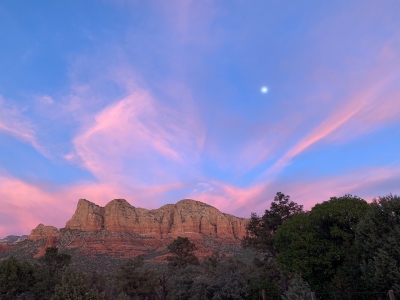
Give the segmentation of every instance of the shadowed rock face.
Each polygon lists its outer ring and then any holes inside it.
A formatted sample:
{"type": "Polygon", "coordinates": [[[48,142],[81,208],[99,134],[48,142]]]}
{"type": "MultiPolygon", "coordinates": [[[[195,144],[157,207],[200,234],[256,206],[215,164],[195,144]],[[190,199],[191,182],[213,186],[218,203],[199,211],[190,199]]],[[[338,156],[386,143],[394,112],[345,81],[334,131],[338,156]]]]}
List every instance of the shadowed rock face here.
{"type": "Polygon", "coordinates": [[[245,219],[222,213],[214,207],[198,201],[190,200],[182,200],[175,204],[168,204],[158,209],[150,210],[132,207],[125,199],[116,199],[108,203],[104,208],[84,199],[80,199],[76,211],[71,220],[66,223],[66,229],[77,229],[83,231],[90,231],[105,230],[111,232],[123,232],[155,237],[156,238],[164,238],[168,236],[189,235],[196,235],[203,234],[211,236],[216,236],[225,238],[238,239],[242,238],[246,233],[245,227],[248,221],[245,219]]]}
{"type": "Polygon", "coordinates": [[[0,243],[12,243],[17,241],[20,237],[20,236],[11,235],[9,236],[4,237],[6,238],[0,239],[0,243]]]}

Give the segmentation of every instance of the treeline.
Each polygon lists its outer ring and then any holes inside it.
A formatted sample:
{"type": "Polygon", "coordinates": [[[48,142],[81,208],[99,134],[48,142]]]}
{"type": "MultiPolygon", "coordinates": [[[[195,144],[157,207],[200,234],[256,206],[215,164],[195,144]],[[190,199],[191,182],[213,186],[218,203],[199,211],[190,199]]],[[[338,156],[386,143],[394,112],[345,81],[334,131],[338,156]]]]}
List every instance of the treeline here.
{"type": "Polygon", "coordinates": [[[252,214],[248,229],[251,235],[243,239],[243,246],[257,248],[263,255],[263,262],[270,269],[269,280],[280,286],[281,290],[290,295],[299,294],[306,295],[303,299],[309,299],[309,290],[326,295],[335,293],[339,294],[364,293],[364,299],[368,299],[369,295],[374,299],[378,299],[377,293],[385,294],[390,289],[400,293],[400,196],[390,195],[376,198],[369,204],[364,200],[356,196],[348,195],[341,197],[333,197],[328,201],[316,205],[309,211],[304,211],[302,206],[290,201],[290,197],[278,192],[270,208],[266,210],[263,216],[252,214]]]}
{"type": "MultiPolygon", "coordinates": [[[[366,293],[363,299],[369,299],[368,292],[374,293],[379,292],[386,293],[391,289],[400,292],[400,197],[391,195],[377,198],[370,204],[358,197],[350,195],[336,197],[315,206],[309,211],[304,211],[302,206],[290,200],[288,195],[277,193],[269,208],[261,217],[253,213],[247,228],[249,235],[242,240],[243,247],[256,250],[257,255],[247,262],[215,253],[201,261],[195,255],[196,247],[188,238],[177,237],[168,247],[167,263],[158,266],[147,264],[141,256],[125,261],[114,274],[83,273],[70,267],[71,257],[58,251],[55,247],[47,248],[45,254],[33,265],[11,257],[0,262],[0,300],[7,299],[91,299],[118,300],[128,299],[169,300],[180,299],[261,299],[261,290],[265,291],[268,299],[299,300],[309,300],[311,291],[324,296],[316,299],[329,299],[329,293],[366,293]]],[[[377,299],[376,294],[371,294],[373,299],[377,299]]]]}
{"type": "Polygon", "coordinates": [[[94,273],[86,274],[70,267],[71,257],[66,254],[59,253],[56,247],[47,248],[44,256],[39,259],[35,265],[25,262],[21,262],[12,257],[0,262],[0,299],[24,299],[79,300],[96,300],[157,299],[161,300],[172,299],[259,299],[261,289],[268,286],[263,268],[250,263],[245,263],[236,259],[226,257],[216,252],[201,261],[195,255],[196,246],[187,238],[178,237],[168,247],[170,255],[167,259],[167,264],[159,265],[157,268],[145,263],[143,257],[139,256],[125,261],[114,274],[108,275],[94,273]]]}

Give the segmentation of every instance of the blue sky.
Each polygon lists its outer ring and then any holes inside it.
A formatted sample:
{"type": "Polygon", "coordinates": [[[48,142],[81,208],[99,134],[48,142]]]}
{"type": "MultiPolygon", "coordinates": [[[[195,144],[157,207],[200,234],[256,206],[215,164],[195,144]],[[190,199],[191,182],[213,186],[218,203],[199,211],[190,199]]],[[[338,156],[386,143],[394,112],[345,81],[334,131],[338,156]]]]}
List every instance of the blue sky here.
{"type": "Polygon", "coordinates": [[[27,233],[39,223],[63,227],[74,211],[78,198],[85,198],[102,206],[114,198],[125,198],[136,207],[155,208],[187,197],[212,204],[222,211],[245,217],[252,212],[262,213],[278,191],[291,195],[292,199],[309,209],[316,203],[349,193],[357,195],[369,201],[377,196],[400,192],[400,38],[399,1],[393,1],[216,1],[4,1],[0,2],[0,235],[27,233]],[[268,93],[260,93],[263,86],[268,87],[268,93]]]}

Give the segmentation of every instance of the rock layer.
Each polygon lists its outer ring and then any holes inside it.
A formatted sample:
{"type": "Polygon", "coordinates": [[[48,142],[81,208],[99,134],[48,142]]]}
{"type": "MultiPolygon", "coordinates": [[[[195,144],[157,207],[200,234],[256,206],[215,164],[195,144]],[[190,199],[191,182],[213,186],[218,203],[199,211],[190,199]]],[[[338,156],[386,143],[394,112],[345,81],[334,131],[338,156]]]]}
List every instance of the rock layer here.
{"type": "Polygon", "coordinates": [[[124,199],[116,199],[108,203],[104,208],[84,199],[80,199],[76,211],[71,220],[66,223],[66,229],[86,231],[92,231],[105,230],[111,232],[123,232],[159,238],[163,238],[181,235],[196,235],[200,234],[233,239],[241,239],[246,233],[246,229],[247,219],[240,218],[227,214],[222,213],[215,208],[202,202],[186,199],[175,204],[168,204],[158,209],[149,210],[132,206],[124,199]]]}

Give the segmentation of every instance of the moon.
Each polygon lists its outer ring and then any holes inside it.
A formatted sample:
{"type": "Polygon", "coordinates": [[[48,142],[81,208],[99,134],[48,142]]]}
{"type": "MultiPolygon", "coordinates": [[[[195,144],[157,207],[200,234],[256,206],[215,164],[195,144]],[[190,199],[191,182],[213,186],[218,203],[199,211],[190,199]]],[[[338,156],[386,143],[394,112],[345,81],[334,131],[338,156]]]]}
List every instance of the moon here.
{"type": "Polygon", "coordinates": [[[268,87],[264,86],[262,87],[261,88],[261,92],[264,94],[268,92],[268,87]]]}

